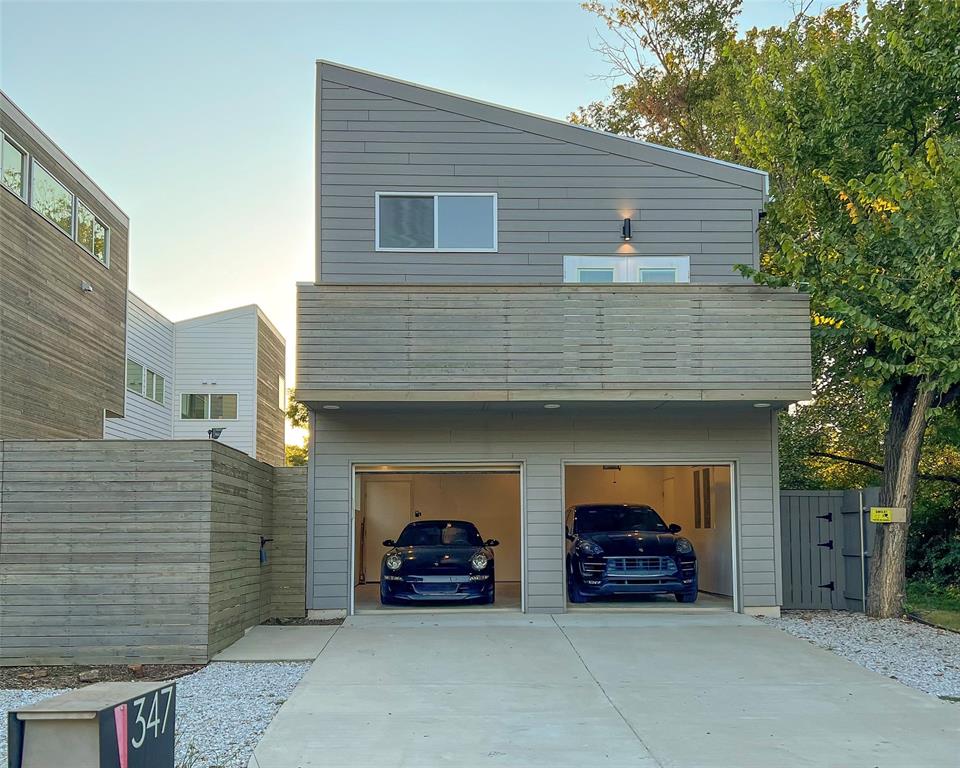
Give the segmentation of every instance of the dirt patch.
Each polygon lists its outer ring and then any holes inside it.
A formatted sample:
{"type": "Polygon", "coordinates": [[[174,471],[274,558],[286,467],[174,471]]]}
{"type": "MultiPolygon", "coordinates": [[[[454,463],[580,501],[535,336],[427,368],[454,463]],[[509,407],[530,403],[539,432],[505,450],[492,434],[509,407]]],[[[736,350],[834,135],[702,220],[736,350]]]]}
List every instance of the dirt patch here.
{"type": "Polygon", "coordinates": [[[263,622],[263,625],[272,626],[330,626],[341,625],[345,619],[340,618],[319,620],[304,617],[300,618],[272,618],[263,622]]]}
{"type": "Polygon", "coordinates": [[[34,666],[0,667],[0,689],[52,689],[75,688],[98,682],[159,681],[181,677],[201,669],[204,665],[143,664],[125,665],[65,666],[34,666]]]}

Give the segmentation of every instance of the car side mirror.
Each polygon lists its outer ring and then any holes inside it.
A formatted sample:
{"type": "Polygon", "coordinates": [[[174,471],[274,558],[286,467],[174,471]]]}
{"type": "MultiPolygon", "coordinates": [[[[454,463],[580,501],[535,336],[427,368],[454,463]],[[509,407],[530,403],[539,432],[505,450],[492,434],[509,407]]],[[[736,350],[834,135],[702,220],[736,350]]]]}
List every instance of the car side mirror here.
{"type": "Polygon", "coordinates": [[[668,528],[671,533],[674,534],[679,533],[682,529],[683,528],[679,525],[674,523],[675,524],[670,524],[668,528]]]}
{"type": "Polygon", "coordinates": [[[494,539],[489,539],[485,542],[485,546],[490,547],[494,547],[499,546],[500,542],[498,540],[494,539]]]}
{"type": "Polygon", "coordinates": [[[393,547],[397,546],[395,541],[391,539],[387,539],[382,542],[384,547],[393,547]]]}

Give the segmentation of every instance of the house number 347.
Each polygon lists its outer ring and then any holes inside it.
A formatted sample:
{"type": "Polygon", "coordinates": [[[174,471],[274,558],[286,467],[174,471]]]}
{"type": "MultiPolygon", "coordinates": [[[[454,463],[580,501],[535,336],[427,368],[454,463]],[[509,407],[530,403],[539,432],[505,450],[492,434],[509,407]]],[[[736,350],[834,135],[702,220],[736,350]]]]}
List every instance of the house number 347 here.
{"type": "Polygon", "coordinates": [[[132,747],[137,749],[141,748],[150,734],[155,739],[166,733],[171,701],[173,696],[174,686],[169,686],[153,692],[152,696],[145,696],[133,701],[136,712],[134,725],[135,729],[131,740],[132,747]],[[161,699],[166,699],[162,703],[161,699]]]}

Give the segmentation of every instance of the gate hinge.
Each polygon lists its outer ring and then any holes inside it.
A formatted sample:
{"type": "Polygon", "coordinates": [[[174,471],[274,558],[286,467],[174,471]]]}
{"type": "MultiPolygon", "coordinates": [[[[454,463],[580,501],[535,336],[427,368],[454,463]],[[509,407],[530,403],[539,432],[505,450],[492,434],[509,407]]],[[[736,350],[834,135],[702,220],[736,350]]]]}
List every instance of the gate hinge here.
{"type": "Polygon", "coordinates": [[[834,544],[833,540],[829,540],[829,541],[817,544],[818,547],[825,547],[831,550],[833,550],[834,546],[834,544]]]}
{"type": "Polygon", "coordinates": [[[818,519],[822,519],[827,521],[828,522],[832,522],[833,518],[832,512],[823,515],[819,515],[815,517],[818,519]]]}
{"type": "Polygon", "coordinates": [[[824,584],[819,585],[819,588],[826,588],[832,591],[836,590],[835,589],[835,585],[834,581],[831,581],[830,583],[824,584]]]}

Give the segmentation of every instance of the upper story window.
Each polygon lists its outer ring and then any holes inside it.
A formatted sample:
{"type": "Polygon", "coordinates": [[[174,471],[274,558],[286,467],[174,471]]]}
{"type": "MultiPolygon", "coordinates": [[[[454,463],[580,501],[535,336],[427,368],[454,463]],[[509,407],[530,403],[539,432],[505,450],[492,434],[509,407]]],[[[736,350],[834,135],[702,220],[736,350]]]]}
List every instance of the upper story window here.
{"type": "Polygon", "coordinates": [[[690,282],[689,271],[689,257],[623,256],[564,256],[564,281],[570,283],[686,283],[690,282]]]}
{"type": "Polygon", "coordinates": [[[497,193],[409,193],[377,192],[376,197],[376,249],[391,251],[479,251],[495,252],[497,248],[497,193]]]}
{"type": "Polygon", "coordinates": [[[4,186],[23,200],[27,198],[26,179],[26,153],[22,150],[7,137],[3,135],[2,146],[0,153],[0,160],[2,160],[2,182],[4,186]]]}
{"type": "Polygon", "coordinates": [[[86,251],[103,263],[107,264],[107,249],[108,229],[83,202],[77,199],[77,229],[76,240],[86,251]]]}
{"type": "Polygon", "coordinates": [[[54,224],[68,236],[73,237],[74,196],[66,187],[34,159],[32,166],[31,181],[31,207],[54,224]]]}
{"type": "Polygon", "coordinates": [[[182,393],[181,398],[181,412],[180,419],[185,420],[236,420],[238,411],[238,394],[204,394],[182,393]]]}
{"type": "Polygon", "coordinates": [[[165,401],[164,396],[165,378],[135,361],[128,358],[126,362],[126,386],[127,390],[162,405],[165,401]]]}
{"type": "Polygon", "coordinates": [[[5,134],[0,134],[2,141],[0,145],[0,165],[2,169],[2,184],[64,233],[105,266],[109,267],[109,253],[110,231],[108,226],[55,176],[5,134]]]}

